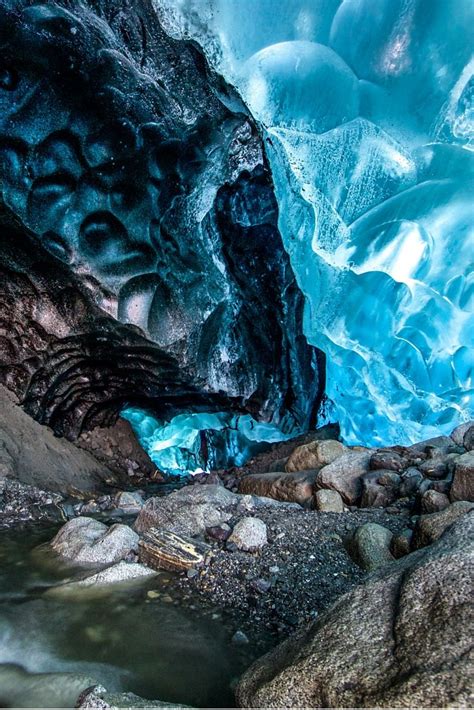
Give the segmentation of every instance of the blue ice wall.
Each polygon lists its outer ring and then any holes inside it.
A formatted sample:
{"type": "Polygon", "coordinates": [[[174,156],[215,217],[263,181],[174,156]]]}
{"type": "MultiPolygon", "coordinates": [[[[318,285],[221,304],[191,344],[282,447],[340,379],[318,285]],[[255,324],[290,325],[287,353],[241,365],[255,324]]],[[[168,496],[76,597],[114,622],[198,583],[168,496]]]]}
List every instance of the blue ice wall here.
{"type": "Polygon", "coordinates": [[[327,352],[327,390],[346,442],[367,444],[407,442],[448,431],[472,414],[473,326],[473,203],[474,69],[473,48],[474,2],[468,0],[182,0],[154,0],[170,35],[192,37],[202,44],[212,65],[237,87],[264,130],[280,208],[280,227],[300,286],[306,297],[305,331],[310,342],[327,352]]]}
{"type": "Polygon", "coordinates": [[[266,448],[269,442],[276,442],[289,438],[292,434],[285,435],[274,425],[256,422],[250,415],[232,415],[228,413],[196,413],[178,415],[168,422],[160,421],[139,409],[129,408],[122,412],[122,416],[130,422],[141,444],[159,469],[167,474],[182,475],[208,470],[243,465],[247,459],[266,448]]]}

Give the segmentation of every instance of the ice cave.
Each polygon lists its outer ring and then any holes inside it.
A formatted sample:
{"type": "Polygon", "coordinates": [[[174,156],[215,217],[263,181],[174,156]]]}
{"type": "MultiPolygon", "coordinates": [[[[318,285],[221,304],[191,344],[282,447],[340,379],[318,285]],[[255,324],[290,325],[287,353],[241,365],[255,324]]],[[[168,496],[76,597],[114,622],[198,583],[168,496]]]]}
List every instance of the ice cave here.
{"type": "Polygon", "coordinates": [[[474,8],[470,1],[436,3],[411,0],[380,0],[375,10],[373,0],[320,1],[156,0],[160,15],[172,36],[193,38],[203,47],[211,64],[239,91],[264,132],[279,208],[279,227],[299,285],[305,296],[304,331],[308,341],[326,354],[326,416],[339,422],[345,442],[366,445],[407,443],[452,429],[453,425],[472,417],[474,256],[473,161],[473,89],[472,27],[474,8]]]}

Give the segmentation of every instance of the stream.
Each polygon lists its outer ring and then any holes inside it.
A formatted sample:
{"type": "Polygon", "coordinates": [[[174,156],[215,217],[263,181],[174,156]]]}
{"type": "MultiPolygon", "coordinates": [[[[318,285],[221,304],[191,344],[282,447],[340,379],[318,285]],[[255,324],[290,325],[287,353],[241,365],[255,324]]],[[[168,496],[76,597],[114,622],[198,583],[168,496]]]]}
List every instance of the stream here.
{"type": "Polygon", "coordinates": [[[163,572],[154,578],[124,587],[119,585],[92,591],[83,589],[67,596],[57,594],[54,589],[63,582],[77,578],[78,570],[62,562],[42,544],[52,538],[58,528],[49,524],[37,524],[19,529],[0,531],[0,707],[52,707],[73,703],[78,694],[73,675],[47,678],[29,675],[40,673],[81,674],[115,692],[132,692],[144,698],[203,707],[232,707],[235,703],[232,690],[233,684],[245,669],[262,651],[262,643],[237,645],[230,641],[238,626],[221,611],[185,594],[176,592],[172,574],[163,572]]]}

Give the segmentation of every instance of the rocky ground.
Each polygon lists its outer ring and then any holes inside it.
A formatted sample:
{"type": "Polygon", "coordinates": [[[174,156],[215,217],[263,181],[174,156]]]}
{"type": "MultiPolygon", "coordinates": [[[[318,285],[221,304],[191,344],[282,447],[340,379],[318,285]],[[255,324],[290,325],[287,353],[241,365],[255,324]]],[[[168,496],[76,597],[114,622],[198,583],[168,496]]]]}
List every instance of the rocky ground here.
{"type": "MultiPolygon", "coordinates": [[[[114,489],[86,500],[51,494],[7,477],[2,480],[0,513],[4,523],[47,516],[68,519],[50,544],[55,553],[84,569],[80,577],[47,592],[60,594],[149,578],[166,570],[167,580],[166,597],[173,603],[191,603],[196,597],[233,615],[237,623],[234,644],[252,643],[255,630],[268,632],[275,643],[296,631],[301,634],[328,619],[341,599],[355,599],[351,613],[364,616],[361,599],[379,573],[402,582],[398,570],[410,569],[416,577],[419,564],[431,564],[431,553],[453,526],[461,531],[453,544],[456,550],[474,506],[474,424],[459,426],[450,437],[440,437],[408,447],[373,449],[343,446],[334,428],[324,428],[296,441],[278,445],[243,468],[197,476],[189,485],[164,489],[152,484],[142,490],[122,491],[114,489]]],[[[273,702],[294,705],[295,699],[285,683],[273,694],[263,691],[265,672],[259,669],[244,682],[239,692],[244,704],[273,702]]],[[[440,556],[447,557],[455,575],[465,576],[452,545],[440,556]]],[[[458,679],[455,663],[451,669],[461,690],[445,693],[445,698],[466,698],[466,686],[458,679]]],[[[368,598],[376,617],[384,597],[368,598]]],[[[363,688],[351,697],[354,702],[369,696],[363,688]]],[[[424,585],[414,591],[426,607],[424,585]]],[[[448,601],[457,625],[457,601],[448,601]]],[[[446,586],[440,588],[441,608],[445,605],[446,586]]],[[[440,647],[442,665],[449,652],[448,648],[440,647]]],[[[375,696],[393,697],[377,686],[375,696]]],[[[386,591],[391,605],[397,607],[392,592],[386,591]]],[[[287,662],[291,666],[295,654],[291,651],[287,662]]]]}

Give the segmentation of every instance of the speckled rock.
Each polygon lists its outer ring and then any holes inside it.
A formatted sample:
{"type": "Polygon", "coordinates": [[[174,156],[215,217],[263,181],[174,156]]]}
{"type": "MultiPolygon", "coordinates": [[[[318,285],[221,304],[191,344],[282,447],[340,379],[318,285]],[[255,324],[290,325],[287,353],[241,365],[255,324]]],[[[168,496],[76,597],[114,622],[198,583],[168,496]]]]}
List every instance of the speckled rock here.
{"type": "Polygon", "coordinates": [[[474,509],[474,503],[463,501],[459,501],[453,503],[443,511],[426,515],[422,515],[418,520],[415,526],[413,540],[413,545],[415,549],[421,548],[431,544],[440,538],[443,533],[459,518],[464,516],[474,509]]]}
{"type": "Polygon", "coordinates": [[[355,504],[358,500],[362,492],[361,476],[369,470],[370,453],[364,451],[358,452],[352,451],[341,455],[337,460],[321,469],[316,478],[316,487],[323,489],[327,488],[338,491],[346,504],[351,505],[355,504]]]}
{"type": "Polygon", "coordinates": [[[450,492],[450,497],[452,501],[458,501],[462,500],[469,501],[474,501],[474,452],[471,451],[460,456],[456,457],[454,464],[454,473],[452,485],[450,492]]]}
{"type": "Polygon", "coordinates": [[[426,549],[407,556],[369,577],[366,582],[342,597],[314,623],[298,632],[253,665],[244,675],[236,689],[239,707],[460,707],[472,705],[472,607],[474,571],[473,558],[474,516],[468,516],[453,525],[438,542],[426,549]]]}
{"type": "Polygon", "coordinates": [[[338,492],[334,490],[322,489],[315,492],[315,508],[321,512],[327,512],[340,513],[344,512],[344,504],[342,498],[338,492]]]}
{"type": "Polygon", "coordinates": [[[307,506],[311,504],[313,499],[313,490],[318,470],[309,470],[311,471],[283,472],[276,472],[248,475],[241,479],[239,486],[239,492],[246,494],[255,494],[259,496],[264,496],[281,501],[294,502],[307,506]]]}
{"type": "Polygon", "coordinates": [[[335,440],[326,440],[324,441],[314,441],[297,447],[292,453],[287,461],[286,468],[287,472],[302,471],[312,469],[318,469],[336,460],[346,451],[346,447],[341,443],[335,440]]]}
{"type": "Polygon", "coordinates": [[[430,489],[424,493],[421,499],[421,509],[423,513],[427,514],[441,511],[449,507],[450,503],[448,496],[443,493],[430,489]]]}
{"type": "Polygon", "coordinates": [[[459,446],[464,446],[464,437],[465,435],[471,427],[474,427],[474,421],[469,421],[461,424],[452,431],[451,437],[455,443],[459,446]]]}
{"type": "Polygon", "coordinates": [[[233,509],[238,505],[240,497],[220,485],[208,484],[210,485],[190,485],[175,491],[164,497],[155,497],[148,499],[141,510],[133,528],[140,533],[152,528],[164,528],[177,534],[191,537],[204,534],[206,528],[215,527],[229,521],[232,516],[233,509]]]}
{"type": "Polygon", "coordinates": [[[353,548],[355,559],[362,568],[368,571],[372,571],[393,561],[394,558],[390,551],[390,547],[393,536],[392,532],[386,528],[376,523],[367,523],[357,529],[353,539],[353,548]]]}
{"type": "Polygon", "coordinates": [[[109,527],[92,518],[84,517],[78,517],[67,522],[59,531],[50,544],[52,549],[61,556],[79,563],[111,564],[127,557],[138,550],[138,536],[130,527],[120,524],[116,524],[109,527]]]}
{"type": "Polygon", "coordinates": [[[254,552],[259,550],[266,545],[268,541],[267,536],[267,529],[265,523],[258,518],[250,517],[244,517],[236,524],[227,542],[228,547],[234,545],[240,550],[248,552],[254,552]]]}

